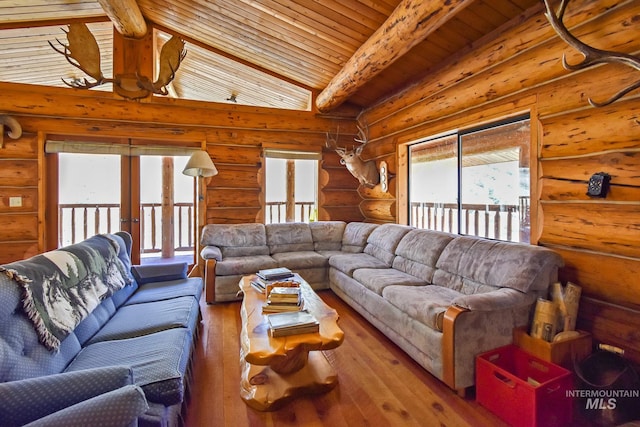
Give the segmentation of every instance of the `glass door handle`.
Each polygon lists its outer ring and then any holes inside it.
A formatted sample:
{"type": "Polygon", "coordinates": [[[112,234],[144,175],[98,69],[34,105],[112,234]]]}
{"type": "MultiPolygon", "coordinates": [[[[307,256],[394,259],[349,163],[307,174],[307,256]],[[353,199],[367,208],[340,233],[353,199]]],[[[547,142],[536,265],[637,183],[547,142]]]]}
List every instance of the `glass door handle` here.
{"type": "Polygon", "coordinates": [[[141,221],[137,218],[134,218],[130,221],[134,223],[138,223],[141,221]]]}

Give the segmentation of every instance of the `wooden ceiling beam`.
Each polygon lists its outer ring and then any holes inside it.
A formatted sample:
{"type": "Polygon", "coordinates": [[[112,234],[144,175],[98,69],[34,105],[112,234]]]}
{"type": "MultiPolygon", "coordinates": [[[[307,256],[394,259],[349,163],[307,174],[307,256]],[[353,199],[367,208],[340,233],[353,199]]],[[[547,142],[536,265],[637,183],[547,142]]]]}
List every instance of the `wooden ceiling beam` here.
{"type": "Polygon", "coordinates": [[[452,18],[475,0],[452,0],[445,2],[441,0],[403,0],[396,8],[382,25],[354,54],[334,77],[316,99],[316,106],[322,112],[327,112],[343,103],[351,95],[436,30],[452,18]]]}
{"type": "Polygon", "coordinates": [[[141,11],[137,4],[136,0],[98,0],[99,5],[100,4],[118,32],[125,37],[137,39],[143,38],[147,33],[147,26],[141,11]]]}

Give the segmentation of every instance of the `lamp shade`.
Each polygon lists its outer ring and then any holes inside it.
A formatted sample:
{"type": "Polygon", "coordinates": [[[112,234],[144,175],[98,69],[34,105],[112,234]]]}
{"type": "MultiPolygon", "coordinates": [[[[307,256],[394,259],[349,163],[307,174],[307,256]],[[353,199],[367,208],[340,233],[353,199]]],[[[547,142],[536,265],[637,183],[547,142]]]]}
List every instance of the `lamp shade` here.
{"type": "Polygon", "coordinates": [[[218,174],[218,171],[207,152],[203,150],[195,151],[191,156],[182,173],[189,176],[200,177],[210,177],[218,174]]]}

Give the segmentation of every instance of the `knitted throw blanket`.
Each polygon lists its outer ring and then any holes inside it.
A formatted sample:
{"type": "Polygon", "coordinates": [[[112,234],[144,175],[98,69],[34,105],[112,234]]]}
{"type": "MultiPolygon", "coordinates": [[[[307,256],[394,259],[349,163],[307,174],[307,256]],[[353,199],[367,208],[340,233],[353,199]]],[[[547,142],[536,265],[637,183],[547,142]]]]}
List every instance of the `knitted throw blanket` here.
{"type": "Polygon", "coordinates": [[[0,266],[0,270],[21,287],[23,307],[28,317],[33,323],[41,343],[51,350],[56,350],[62,341],[100,302],[132,281],[123,263],[117,256],[119,248],[118,244],[107,235],[96,235],[82,242],[38,255],[28,259],[0,266]]]}

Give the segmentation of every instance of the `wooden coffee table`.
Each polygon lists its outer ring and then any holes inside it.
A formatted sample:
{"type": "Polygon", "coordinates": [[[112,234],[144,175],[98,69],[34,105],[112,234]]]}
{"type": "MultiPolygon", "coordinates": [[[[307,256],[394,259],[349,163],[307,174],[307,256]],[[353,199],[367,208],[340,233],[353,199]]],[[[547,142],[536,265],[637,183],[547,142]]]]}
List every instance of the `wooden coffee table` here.
{"type": "Polygon", "coordinates": [[[270,336],[267,315],[262,315],[262,307],[266,300],[265,295],[261,294],[250,285],[251,276],[241,278],[240,284],[244,297],[241,307],[242,329],[240,337],[241,396],[250,407],[263,411],[275,410],[283,406],[287,401],[302,395],[321,393],[331,390],[337,383],[337,375],[321,350],[335,349],[343,342],[344,334],[337,324],[338,316],[336,311],[324,303],[314,291],[300,276],[295,277],[300,283],[305,309],[314,315],[320,324],[319,332],[274,338],[270,336]]]}

